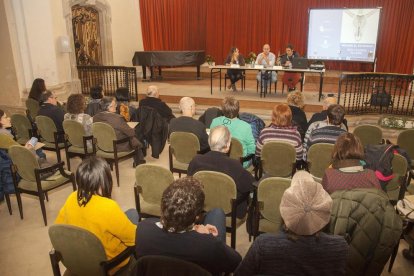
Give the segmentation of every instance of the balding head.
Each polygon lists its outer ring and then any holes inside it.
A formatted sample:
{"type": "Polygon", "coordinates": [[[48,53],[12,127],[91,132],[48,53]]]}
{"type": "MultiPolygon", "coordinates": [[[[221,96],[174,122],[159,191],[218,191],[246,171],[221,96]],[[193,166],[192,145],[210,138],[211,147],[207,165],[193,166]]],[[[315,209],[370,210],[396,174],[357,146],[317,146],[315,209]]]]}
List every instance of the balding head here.
{"type": "Polygon", "coordinates": [[[229,130],[224,126],[221,125],[211,129],[208,142],[209,142],[210,148],[213,151],[215,151],[227,153],[230,149],[231,137],[229,130]]]}
{"type": "Polygon", "coordinates": [[[335,97],[326,97],[323,102],[323,109],[326,110],[327,110],[329,106],[337,103],[337,101],[335,97]]]}
{"type": "Polygon", "coordinates": [[[195,102],[192,98],[188,97],[182,97],[179,103],[180,110],[182,111],[183,115],[192,116],[195,114],[195,102]]]}
{"type": "Polygon", "coordinates": [[[147,97],[151,97],[158,98],[159,96],[159,94],[157,86],[153,85],[152,85],[147,88],[147,97]]]}

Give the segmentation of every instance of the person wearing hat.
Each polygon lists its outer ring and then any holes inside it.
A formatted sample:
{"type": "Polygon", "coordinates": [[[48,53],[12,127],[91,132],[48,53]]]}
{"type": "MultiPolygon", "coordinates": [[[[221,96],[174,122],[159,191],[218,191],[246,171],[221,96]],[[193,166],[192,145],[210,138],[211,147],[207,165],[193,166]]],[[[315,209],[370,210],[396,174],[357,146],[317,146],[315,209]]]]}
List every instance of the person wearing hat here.
{"type": "Polygon", "coordinates": [[[284,192],[281,200],[280,211],[284,224],[283,229],[277,234],[268,233],[260,235],[254,242],[236,271],[234,275],[345,275],[346,262],[349,250],[348,245],[343,237],[322,232],[323,228],[329,223],[331,213],[332,199],[319,183],[315,182],[310,174],[304,171],[299,171],[292,179],[291,187],[284,192]]]}

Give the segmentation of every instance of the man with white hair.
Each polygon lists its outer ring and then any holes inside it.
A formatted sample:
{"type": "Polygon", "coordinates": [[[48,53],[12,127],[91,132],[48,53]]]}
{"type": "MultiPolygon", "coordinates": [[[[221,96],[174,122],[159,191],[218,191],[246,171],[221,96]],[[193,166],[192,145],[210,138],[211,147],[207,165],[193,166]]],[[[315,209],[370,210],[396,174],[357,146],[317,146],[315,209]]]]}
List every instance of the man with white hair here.
{"type": "Polygon", "coordinates": [[[139,103],[139,107],[140,107],[144,106],[153,108],[157,110],[159,114],[169,122],[172,118],[175,118],[170,107],[164,102],[160,99],[159,98],[159,92],[157,86],[152,85],[147,88],[147,94],[146,98],[141,100],[139,103]]]}
{"type": "Polygon", "coordinates": [[[205,126],[203,123],[193,118],[195,114],[195,103],[193,99],[189,97],[182,97],[179,103],[179,106],[183,116],[177,118],[173,118],[170,123],[169,133],[178,132],[178,131],[183,132],[187,132],[192,133],[198,137],[201,152],[205,152],[209,150],[208,137],[205,126]]]}
{"type": "Polygon", "coordinates": [[[211,129],[209,137],[209,143],[211,151],[203,155],[198,155],[193,158],[189,165],[187,174],[190,176],[194,175],[197,171],[214,171],[226,174],[232,178],[235,182],[237,190],[237,201],[239,202],[236,214],[238,218],[242,218],[246,215],[247,209],[247,202],[250,192],[254,189],[252,184],[254,179],[250,173],[246,171],[238,160],[232,159],[226,154],[229,152],[231,141],[231,136],[227,127],[221,125],[211,129]]]}

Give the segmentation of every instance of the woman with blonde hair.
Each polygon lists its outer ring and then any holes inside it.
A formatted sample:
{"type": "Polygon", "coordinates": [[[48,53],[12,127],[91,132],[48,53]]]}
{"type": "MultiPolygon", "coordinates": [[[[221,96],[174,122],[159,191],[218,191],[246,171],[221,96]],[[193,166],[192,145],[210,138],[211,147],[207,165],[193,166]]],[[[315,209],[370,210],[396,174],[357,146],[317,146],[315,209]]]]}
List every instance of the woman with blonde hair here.
{"type": "Polygon", "coordinates": [[[308,125],[306,115],[304,111],[303,110],[305,105],[304,102],[304,98],[302,93],[297,91],[298,92],[292,92],[288,94],[287,98],[287,102],[291,110],[292,114],[292,124],[297,126],[302,139],[303,141],[308,125]]]}

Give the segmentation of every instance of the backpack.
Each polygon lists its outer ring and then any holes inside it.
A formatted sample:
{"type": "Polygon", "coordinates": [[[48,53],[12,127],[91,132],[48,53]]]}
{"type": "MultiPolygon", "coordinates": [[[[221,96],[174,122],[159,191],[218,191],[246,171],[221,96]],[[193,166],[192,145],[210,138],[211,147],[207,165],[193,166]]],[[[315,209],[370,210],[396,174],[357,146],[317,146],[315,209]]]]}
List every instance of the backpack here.
{"type": "Polygon", "coordinates": [[[264,121],[256,115],[249,113],[244,112],[239,114],[239,119],[249,123],[252,129],[252,133],[255,140],[255,142],[256,142],[260,135],[260,132],[264,129],[265,125],[264,121]]]}
{"type": "Polygon", "coordinates": [[[374,171],[381,185],[384,190],[389,181],[394,177],[393,172],[392,166],[392,162],[394,155],[394,150],[396,146],[391,144],[373,145],[370,144],[365,146],[365,161],[366,163],[364,167],[370,169],[374,171]]]}

